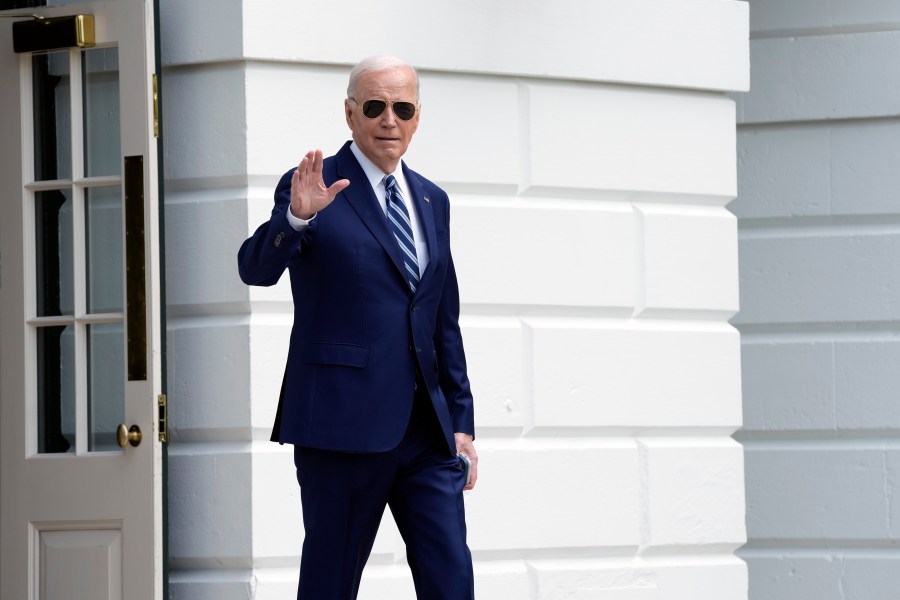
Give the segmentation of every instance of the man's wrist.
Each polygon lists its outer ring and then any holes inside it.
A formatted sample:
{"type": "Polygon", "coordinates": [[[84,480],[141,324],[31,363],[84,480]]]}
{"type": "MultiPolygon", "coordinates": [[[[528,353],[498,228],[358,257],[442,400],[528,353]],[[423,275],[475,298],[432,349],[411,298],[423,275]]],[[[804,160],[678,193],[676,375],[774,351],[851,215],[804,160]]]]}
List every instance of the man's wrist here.
{"type": "Polygon", "coordinates": [[[306,219],[294,215],[289,206],[286,212],[286,217],[293,230],[300,231],[304,230],[317,215],[317,213],[314,213],[306,219]]]}

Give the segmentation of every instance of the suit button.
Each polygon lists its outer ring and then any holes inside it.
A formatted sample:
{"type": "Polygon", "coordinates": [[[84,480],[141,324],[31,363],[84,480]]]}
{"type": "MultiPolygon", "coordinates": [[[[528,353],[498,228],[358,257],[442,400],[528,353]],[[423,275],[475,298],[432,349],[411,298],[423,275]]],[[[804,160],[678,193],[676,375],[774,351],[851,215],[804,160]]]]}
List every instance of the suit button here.
{"type": "Polygon", "coordinates": [[[411,308],[411,312],[413,312],[417,310],[419,308],[415,305],[414,304],[411,308]]]}

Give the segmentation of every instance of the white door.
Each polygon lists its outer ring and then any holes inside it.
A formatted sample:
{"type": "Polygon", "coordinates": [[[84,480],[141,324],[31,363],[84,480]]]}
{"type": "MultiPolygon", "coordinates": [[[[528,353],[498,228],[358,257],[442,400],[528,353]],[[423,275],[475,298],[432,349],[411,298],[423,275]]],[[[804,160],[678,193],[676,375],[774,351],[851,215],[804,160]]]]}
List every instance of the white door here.
{"type": "Polygon", "coordinates": [[[14,55],[11,19],[0,19],[0,383],[0,598],[12,600],[161,600],[163,591],[162,538],[162,443],[160,439],[161,357],[157,143],[153,129],[153,0],[107,0],[29,9],[43,17],[81,14],[94,16],[96,45],[14,55]],[[122,449],[116,439],[118,425],[143,435],[131,435],[122,449]]]}

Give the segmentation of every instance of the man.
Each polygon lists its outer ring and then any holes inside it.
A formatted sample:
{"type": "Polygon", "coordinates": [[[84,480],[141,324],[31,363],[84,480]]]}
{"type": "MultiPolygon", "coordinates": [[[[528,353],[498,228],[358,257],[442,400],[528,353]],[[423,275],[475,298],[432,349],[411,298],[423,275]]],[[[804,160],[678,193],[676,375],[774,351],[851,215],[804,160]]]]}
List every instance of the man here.
{"type": "Polygon", "coordinates": [[[240,248],[238,256],[240,278],[249,285],[275,285],[286,268],[291,278],[295,320],[272,440],[293,444],[305,526],[298,600],[349,600],[355,597],[385,506],[389,506],[405,542],[418,598],[429,600],[470,600],[474,598],[471,556],[467,546],[462,490],[476,486],[478,457],[475,451],[473,405],[459,325],[458,285],[450,251],[448,194],[401,162],[421,118],[418,77],[413,68],[395,57],[373,57],[360,62],[351,72],[344,108],[352,139],[335,156],[324,159],[321,150],[311,151],[277,184],[273,213],[240,248]],[[460,454],[472,462],[468,480],[460,454]]]}

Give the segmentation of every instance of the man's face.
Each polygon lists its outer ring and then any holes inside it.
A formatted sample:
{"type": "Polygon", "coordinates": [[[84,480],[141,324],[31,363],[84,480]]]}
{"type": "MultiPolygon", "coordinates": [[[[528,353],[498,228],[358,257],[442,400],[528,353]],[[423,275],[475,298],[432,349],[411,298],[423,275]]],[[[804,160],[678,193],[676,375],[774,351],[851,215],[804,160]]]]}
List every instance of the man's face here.
{"type": "Polygon", "coordinates": [[[346,120],[352,132],[353,140],[367,157],[385,173],[394,172],[400,159],[404,155],[417,128],[419,120],[418,109],[412,119],[405,121],[398,118],[390,105],[376,118],[367,118],[363,113],[362,104],[369,100],[380,100],[388,102],[408,102],[418,105],[416,95],[415,76],[409,68],[395,68],[386,70],[365,73],[359,77],[352,96],[355,101],[345,100],[346,120]]]}

